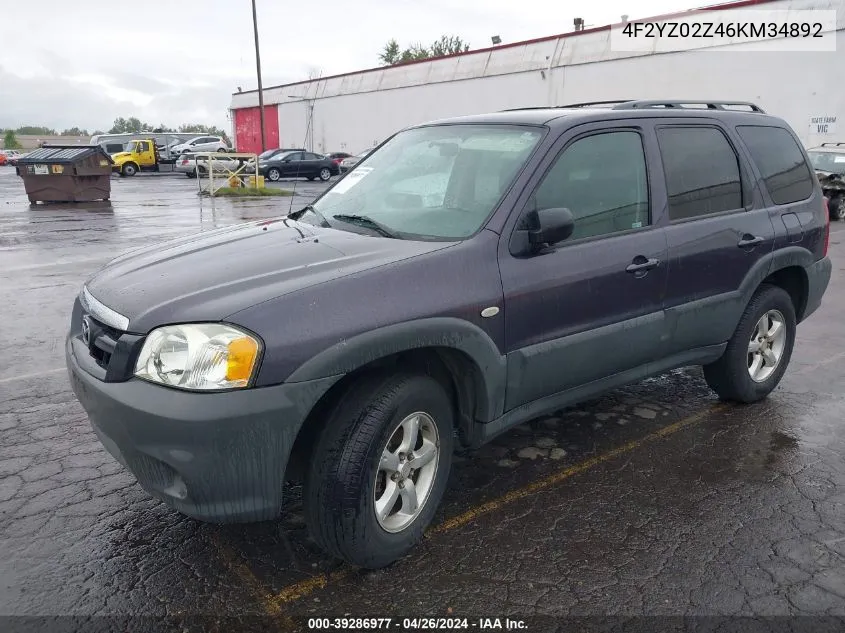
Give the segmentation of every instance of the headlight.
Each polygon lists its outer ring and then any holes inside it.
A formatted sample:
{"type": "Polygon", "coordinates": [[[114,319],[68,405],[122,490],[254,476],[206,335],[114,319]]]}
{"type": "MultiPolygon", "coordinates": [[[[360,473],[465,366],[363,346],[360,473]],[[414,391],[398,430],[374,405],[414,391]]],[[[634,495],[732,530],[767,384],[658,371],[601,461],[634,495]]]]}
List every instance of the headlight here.
{"type": "Polygon", "coordinates": [[[136,363],[135,376],[149,381],[190,390],[213,390],[243,388],[248,385],[256,368],[261,346],[256,338],[234,327],[220,324],[167,325],[156,329],[148,335],[136,363]]]}

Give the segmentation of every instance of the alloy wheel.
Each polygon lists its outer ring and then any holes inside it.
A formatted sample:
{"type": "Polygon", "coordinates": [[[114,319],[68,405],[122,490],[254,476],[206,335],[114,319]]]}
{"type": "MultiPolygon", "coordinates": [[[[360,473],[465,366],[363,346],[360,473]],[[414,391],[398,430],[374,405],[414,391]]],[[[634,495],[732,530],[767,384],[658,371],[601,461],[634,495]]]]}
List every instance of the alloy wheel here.
{"type": "Polygon", "coordinates": [[[786,323],[783,315],[780,311],[772,309],[768,311],[758,320],[748,346],[748,369],[751,379],[757,382],[763,382],[770,377],[778,366],[783,355],[786,343],[786,323]]]}
{"type": "Polygon", "coordinates": [[[374,494],[376,517],[379,524],[385,531],[395,533],[404,530],[417,518],[429,497],[435,480],[439,458],[440,445],[437,427],[430,415],[423,412],[415,412],[404,418],[393,431],[383,450],[376,475],[374,494]]]}

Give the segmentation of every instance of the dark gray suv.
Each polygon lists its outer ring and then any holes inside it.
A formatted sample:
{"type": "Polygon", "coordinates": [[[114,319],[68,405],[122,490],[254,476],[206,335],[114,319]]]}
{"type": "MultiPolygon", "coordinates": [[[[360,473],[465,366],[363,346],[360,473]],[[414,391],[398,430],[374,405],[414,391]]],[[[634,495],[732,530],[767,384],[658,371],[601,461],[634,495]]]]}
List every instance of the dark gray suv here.
{"type": "Polygon", "coordinates": [[[406,553],[420,539],[444,492],[455,447],[478,445],[517,424],[612,388],[681,366],[703,365],[707,382],[723,399],[749,403],[765,397],[778,384],[789,363],[798,324],[819,307],[830,277],[829,220],[820,186],[796,137],[785,122],[750,104],[639,101],[503,112],[445,120],[404,130],[383,143],[309,206],[279,219],[225,228],[130,253],[111,262],[87,281],[74,305],[66,353],[73,387],[105,447],[154,495],[187,515],[213,522],[256,521],[279,516],[285,479],[303,480],[307,521],[314,539],[328,552],[360,566],[382,567],[406,553]]]}

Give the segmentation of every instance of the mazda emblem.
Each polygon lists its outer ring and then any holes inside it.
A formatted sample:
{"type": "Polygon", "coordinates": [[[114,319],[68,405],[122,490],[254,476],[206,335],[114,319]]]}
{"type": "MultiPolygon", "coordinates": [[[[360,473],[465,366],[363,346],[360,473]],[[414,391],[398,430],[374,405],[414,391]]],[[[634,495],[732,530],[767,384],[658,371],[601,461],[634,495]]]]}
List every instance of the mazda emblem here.
{"type": "Polygon", "coordinates": [[[81,328],[82,340],[86,346],[90,346],[91,328],[91,324],[88,316],[84,316],[82,320],[81,328]]]}

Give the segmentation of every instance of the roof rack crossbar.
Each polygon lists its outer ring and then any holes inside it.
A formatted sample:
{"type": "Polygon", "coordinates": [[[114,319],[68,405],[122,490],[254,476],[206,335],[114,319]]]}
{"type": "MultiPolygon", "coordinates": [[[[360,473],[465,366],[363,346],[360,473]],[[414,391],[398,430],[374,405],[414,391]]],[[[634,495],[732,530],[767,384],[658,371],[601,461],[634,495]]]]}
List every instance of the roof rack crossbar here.
{"type": "Polygon", "coordinates": [[[753,112],[760,113],[765,113],[763,109],[751,102],[737,101],[684,100],[635,100],[621,103],[613,108],[616,109],[633,109],[656,108],[687,108],[691,106],[704,106],[704,109],[726,110],[738,106],[745,107],[753,112]]]}

